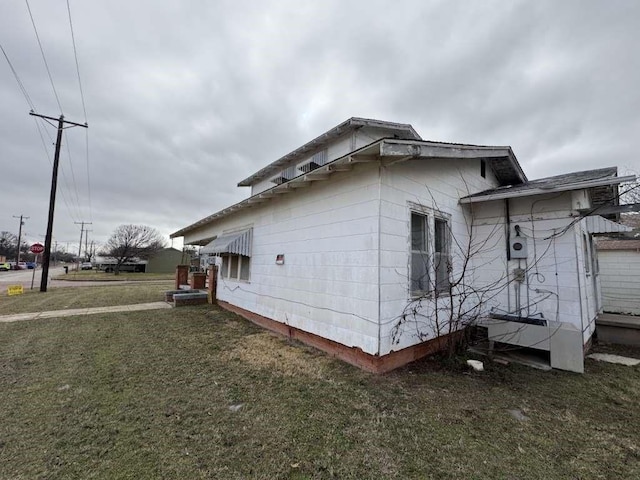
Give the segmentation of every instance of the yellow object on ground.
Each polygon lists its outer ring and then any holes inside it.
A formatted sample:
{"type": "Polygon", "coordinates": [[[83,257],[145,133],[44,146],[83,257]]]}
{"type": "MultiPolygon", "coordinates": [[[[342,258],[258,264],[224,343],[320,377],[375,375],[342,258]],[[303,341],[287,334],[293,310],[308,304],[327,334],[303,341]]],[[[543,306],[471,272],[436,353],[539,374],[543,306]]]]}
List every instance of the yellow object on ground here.
{"type": "Polygon", "coordinates": [[[15,295],[19,295],[24,293],[23,286],[21,285],[11,285],[7,287],[7,292],[9,296],[15,295]]]}

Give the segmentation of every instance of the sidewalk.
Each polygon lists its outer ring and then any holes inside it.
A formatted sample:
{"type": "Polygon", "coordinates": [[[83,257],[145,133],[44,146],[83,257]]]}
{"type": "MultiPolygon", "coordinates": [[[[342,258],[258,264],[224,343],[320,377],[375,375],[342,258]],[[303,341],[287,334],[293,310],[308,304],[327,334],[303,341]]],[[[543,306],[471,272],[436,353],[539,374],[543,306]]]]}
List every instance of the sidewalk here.
{"type": "Polygon", "coordinates": [[[4,323],[45,318],[52,318],[103,313],[124,312],[172,308],[171,304],[164,302],[153,302],[149,303],[126,305],[121,305],[104,307],[84,308],[25,313],[0,316],[0,323],[4,323]]]}

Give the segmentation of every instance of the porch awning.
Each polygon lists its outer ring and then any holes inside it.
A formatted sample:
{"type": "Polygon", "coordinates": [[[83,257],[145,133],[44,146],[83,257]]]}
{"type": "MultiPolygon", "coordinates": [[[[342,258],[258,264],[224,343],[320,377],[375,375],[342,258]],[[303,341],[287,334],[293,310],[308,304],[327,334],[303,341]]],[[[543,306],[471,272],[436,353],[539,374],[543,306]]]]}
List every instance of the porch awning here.
{"type": "Polygon", "coordinates": [[[218,237],[202,248],[200,252],[206,254],[214,254],[229,253],[247,256],[251,256],[251,245],[252,229],[248,229],[246,230],[229,234],[218,237]]]}
{"type": "Polygon", "coordinates": [[[585,218],[588,233],[592,234],[613,233],[631,232],[633,229],[631,228],[604,218],[598,215],[593,215],[585,218]]]}

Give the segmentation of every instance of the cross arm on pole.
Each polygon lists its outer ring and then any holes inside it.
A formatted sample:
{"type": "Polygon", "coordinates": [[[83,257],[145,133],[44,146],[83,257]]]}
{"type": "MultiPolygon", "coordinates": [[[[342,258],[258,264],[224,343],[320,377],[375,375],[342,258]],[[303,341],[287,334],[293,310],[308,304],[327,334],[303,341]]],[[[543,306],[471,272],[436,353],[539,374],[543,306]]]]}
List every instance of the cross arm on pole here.
{"type": "Polygon", "coordinates": [[[29,115],[55,121],[62,121],[62,123],[69,124],[73,126],[77,126],[85,128],[88,128],[88,124],[86,122],[83,124],[78,123],[65,120],[64,121],[64,116],[62,115],[58,118],[47,116],[40,114],[34,113],[36,112],[30,111],[29,115]]]}

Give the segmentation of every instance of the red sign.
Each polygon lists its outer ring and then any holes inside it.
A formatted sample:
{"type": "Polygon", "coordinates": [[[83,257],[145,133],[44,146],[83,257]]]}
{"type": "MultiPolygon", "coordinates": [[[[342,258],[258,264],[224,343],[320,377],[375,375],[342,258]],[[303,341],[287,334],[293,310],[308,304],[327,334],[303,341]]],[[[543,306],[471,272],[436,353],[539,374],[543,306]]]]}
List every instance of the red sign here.
{"type": "Polygon", "coordinates": [[[44,247],[43,245],[39,243],[36,243],[32,245],[31,244],[30,251],[35,254],[39,254],[44,252],[44,247]]]}

